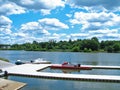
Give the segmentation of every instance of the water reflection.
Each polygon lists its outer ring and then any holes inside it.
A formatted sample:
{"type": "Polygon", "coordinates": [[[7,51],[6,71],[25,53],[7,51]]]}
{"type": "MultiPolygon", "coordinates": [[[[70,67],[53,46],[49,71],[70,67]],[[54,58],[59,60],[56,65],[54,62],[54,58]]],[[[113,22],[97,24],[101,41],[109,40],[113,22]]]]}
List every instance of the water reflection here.
{"type": "Polygon", "coordinates": [[[44,72],[57,73],[64,73],[64,74],[68,73],[75,74],[79,74],[81,70],[77,69],[57,69],[48,68],[44,69],[38,72],[44,72]]]}
{"type": "Polygon", "coordinates": [[[53,72],[53,70],[57,70],[63,73],[80,73],[80,70],[67,69],[51,69],[53,72]]]}

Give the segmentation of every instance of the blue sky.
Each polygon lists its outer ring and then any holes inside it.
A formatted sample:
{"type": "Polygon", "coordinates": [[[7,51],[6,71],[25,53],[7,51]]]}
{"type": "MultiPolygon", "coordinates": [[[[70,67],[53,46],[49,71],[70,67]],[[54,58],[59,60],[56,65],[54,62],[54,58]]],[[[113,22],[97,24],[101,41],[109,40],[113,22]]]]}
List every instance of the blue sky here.
{"type": "Polygon", "coordinates": [[[120,40],[120,1],[118,0],[0,0],[0,44],[20,44],[28,42],[34,42],[32,41],[43,42],[48,41],[52,39],[57,41],[64,40],[68,41],[70,39],[74,40],[81,39],[89,39],[93,37],[97,37],[100,41],[103,40],[120,40]]]}

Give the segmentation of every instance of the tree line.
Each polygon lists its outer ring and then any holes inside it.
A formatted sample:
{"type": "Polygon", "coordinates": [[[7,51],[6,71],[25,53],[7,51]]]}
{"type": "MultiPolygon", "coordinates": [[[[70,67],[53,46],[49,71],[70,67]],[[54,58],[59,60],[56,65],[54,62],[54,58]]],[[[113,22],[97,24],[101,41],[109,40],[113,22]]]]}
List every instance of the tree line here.
{"type": "Polygon", "coordinates": [[[90,39],[84,39],[82,40],[80,39],[72,41],[73,40],[66,41],[62,41],[56,42],[55,40],[51,40],[47,42],[41,42],[33,41],[32,43],[16,44],[11,45],[10,51],[11,50],[19,50],[34,51],[62,51],[77,52],[120,52],[120,41],[111,40],[109,41],[101,41],[100,43],[97,37],[94,37],[90,39]]]}

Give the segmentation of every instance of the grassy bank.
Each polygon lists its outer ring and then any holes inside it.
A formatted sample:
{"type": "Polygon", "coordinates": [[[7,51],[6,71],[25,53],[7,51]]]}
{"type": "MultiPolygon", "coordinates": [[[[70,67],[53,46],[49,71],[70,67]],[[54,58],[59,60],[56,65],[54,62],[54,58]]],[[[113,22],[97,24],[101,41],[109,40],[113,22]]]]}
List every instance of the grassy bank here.
{"type": "Polygon", "coordinates": [[[9,60],[4,58],[1,58],[0,56],[0,60],[4,61],[9,62],[9,60]]]}

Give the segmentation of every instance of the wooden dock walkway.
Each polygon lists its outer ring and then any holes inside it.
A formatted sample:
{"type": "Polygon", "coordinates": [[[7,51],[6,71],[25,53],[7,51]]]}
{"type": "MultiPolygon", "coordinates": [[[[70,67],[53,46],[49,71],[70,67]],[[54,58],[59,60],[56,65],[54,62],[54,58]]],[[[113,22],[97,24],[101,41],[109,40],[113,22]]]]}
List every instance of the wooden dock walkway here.
{"type": "Polygon", "coordinates": [[[119,82],[120,84],[120,76],[104,75],[94,75],[78,74],[70,74],[56,73],[40,72],[36,72],[39,70],[41,70],[47,68],[53,64],[22,64],[24,65],[20,65],[7,68],[4,68],[4,70],[8,72],[9,75],[13,75],[24,76],[35,77],[42,78],[57,79],[73,80],[89,81],[94,81],[109,82],[119,82]]]}

